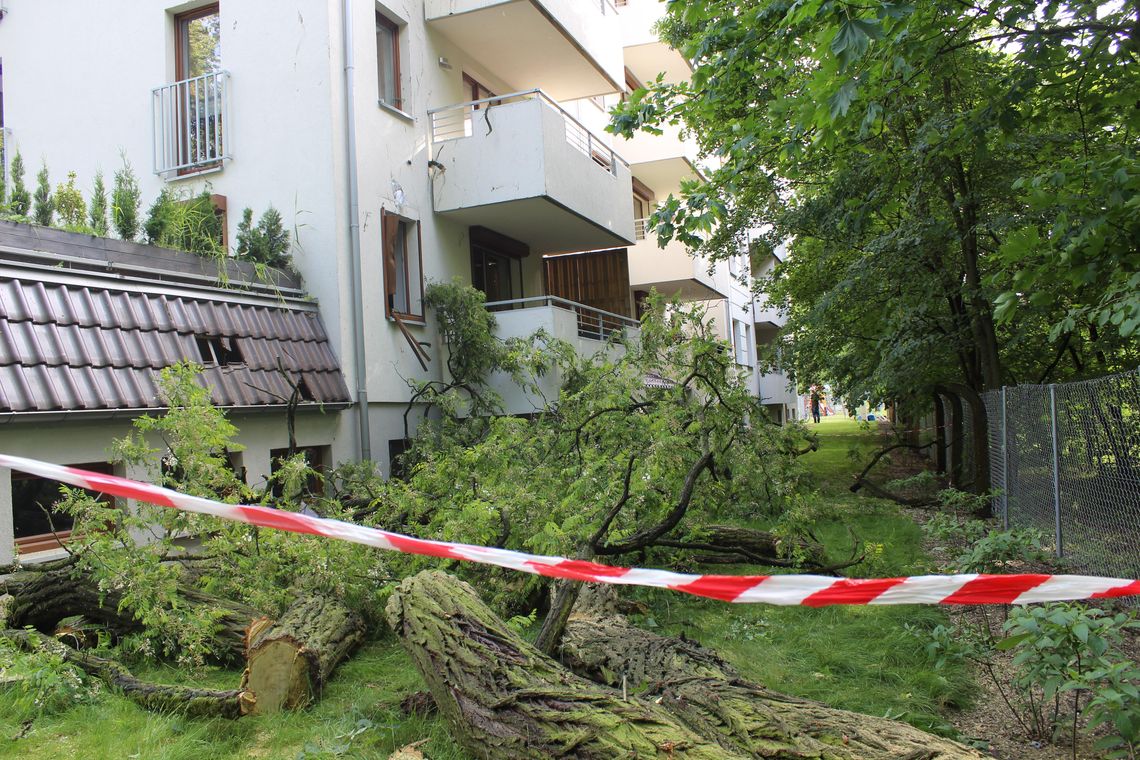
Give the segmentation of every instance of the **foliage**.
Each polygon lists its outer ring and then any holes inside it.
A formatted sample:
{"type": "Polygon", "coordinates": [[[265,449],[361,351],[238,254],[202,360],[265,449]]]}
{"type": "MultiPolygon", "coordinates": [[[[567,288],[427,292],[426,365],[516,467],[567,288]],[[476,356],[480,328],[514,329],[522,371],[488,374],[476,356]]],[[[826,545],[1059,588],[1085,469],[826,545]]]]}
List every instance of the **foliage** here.
{"type": "Polygon", "coordinates": [[[37,175],[37,186],[33,195],[33,202],[32,217],[35,223],[44,226],[51,226],[55,210],[55,205],[51,190],[48,168],[45,161],[37,175]]]}
{"type": "MultiPolygon", "coordinates": [[[[127,513],[116,504],[96,500],[80,490],[67,489],[59,508],[76,518],[70,547],[81,569],[91,574],[105,591],[115,590],[122,600],[121,605],[141,623],[144,631],[123,641],[124,648],[142,656],[172,656],[187,664],[200,664],[214,654],[215,636],[222,610],[207,604],[188,605],[181,602],[186,588],[242,602],[269,615],[278,615],[298,593],[336,593],[351,605],[372,609],[384,589],[387,572],[373,551],[357,545],[248,526],[192,513],[142,505],[127,513]],[[179,560],[189,557],[177,539],[188,534],[200,537],[191,575],[179,560]]],[[[199,367],[182,363],[162,371],[159,389],[170,410],[160,417],[145,415],[136,419],[133,433],[114,443],[115,457],[131,466],[152,471],[162,485],[187,493],[230,503],[256,503],[271,498],[267,492],[254,490],[241,481],[229,463],[229,453],[242,449],[234,441],[237,430],[210,401],[210,392],[198,379],[199,367]]],[[[299,455],[277,469],[270,487],[280,482],[284,495],[273,502],[279,508],[296,510],[308,506],[330,517],[351,517],[337,502],[313,497],[295,485],[315,474],[299,455]]]]}
{"type": "Polygon", "coordinates": [[[252,222],[252,210],[248,207],[243,210],[242,217],[237,230],[236,256],[240,259],[248,260],[275,268],[293,271],[293,264],[289,253],[292,245],[289,231],[284,229],[281,214],[271,205],[261,216],[255,227],[252,222]]]}
{"type": "Polygon", "coordinates": [[[9,197],[8,207],[12,215],[18,217],[26,217],[31,209],[31,196],[25,185],[24,177],[25,171],[23,159],[19,151],[16,151],[10,169],[10,173],[12,186],[9,197]]]}
{"type": "Polygon", "coordinates": [[[123,157],[123,167],[115,172],[111,201],[111,212],[113,226],[120,238],[127,241],[134,241],[139,233],[139,209],[141,194],[136,176],[129,162],[123,157]]]}
{"type": "Polygon", "coordinates": [[[220,218],[216,213],[208,189],[192,196],[183,195],[164,187],[151,206],[144,227],[147,243],[189,252],[208,257],[220,257],[226,255],[222,245],[223,232],[220,218]]]}
{"type": "Polygon", "coordinates": [[[936,540],[967,544],[973,544],[986,536],[989,531],[989,527],[984,521],[971,519],[961,519],[956,515],[939,512],[934,514],[922,527],[926,534],[936,540]]]}
{"type": "MultiPolygon", "coordinates": [[[[804,506],[796,489],[801,473],[793,454],[803,431],[770,424],[724,344],[713,335],[702,310],[652,297],[636,343],[614,343],[589,360],[576,360],[571,351],[558,357],[563,386],[558,396],[530,417],[467,418],[460,416],[440,427],[429,427],[415,439],[412,471],[406,483],[393,482],[391,495],[419,535],[545,554],[617,557],[634,551],[647,563],[699,539],[701,524],[780,515],[804,506]],[[649,372],[670,380],[669,388],[645,387],[649,372]]],[[[447,312],[441,318],[455,373],[473,386],[490,367],[512,366],[500,357],[486,363],[484,355],[504,350],[488,340],[490,318],[480,307],[482,297],[462,290],[431,290],[430,301],[447,312]],[[482,355],[468,348],[482,345],[482,355]]],[[[538,581],[476,567],[462,567],[457,571],[481,580],[494,574],[496,601],[511,609],[531,609],[526,600],[538,581]]],[[[415,565],[424,560],[401,556],[396,566],[415,565]]]]}
{"type": "Polygon", "coordinates": [[[95,235],[103,237],[108,236],[108,199],[102,171],[97,171],[94,179],[89,210],[88,222],[95,235]]]}
{"type": "Polygon", "coordinates": [[[957,560],[958,571],[965,573],[998,573],[1008,570],[1010,565],[1021,563],[1042,563],[1051,561],[1052,555],[1043,547],[1043,535],[1037,529],[1015,529],[1007,531],[992,532],[974,542],[957,560]]]}
{"type": "Polygon", "coordinates": [[[1063,694],[1072,693],[1073,726],[1077,727],[1083,693],[1089,693],[1095,703],[1095,724],[1107,723],[1118,732],[1112,745],[1123,750],[1135,750],[1140,733],[1140,695],[1137,690],[1140,668],[1119,649],[1125,630],[1140,627],[1133,617],[1122,613],[1111,615],[1101,610],[1074,603],[1053,603],[1036,607],[1014,609],[1004,627],[1009,634],[997,647],[1014,652],[1013,665],[1018,668],[1016,683],[1027,696],[1031,718],[1038,737],[1051,739],[1058,731],[1063,694]]]}
{"type": "Polygon", "coordinates": [[[60,221],[66,229],[83,232],[86,228],[87,206],[81,192],[76,186],[77,174],[69,171],[67,183],[61,183],[57,185],[53,200],[54,206],[60,217],[60,221]]]}
{"type": "Polygon", "coordinates": [[[612,129],[622,135],[679,123],[717,163],[704,180],[689,181],[653,215],[657,234],[700,246],[712,258],[728,256],[751,229],[763,228],[768,248],[787,243],[791,254],[764,285],[772,302],[789,308],[787,362],[808,382],[828,382],[846,398],[914,397],[938,381],[956,380],[978,391],[1012,381],[1101,374],[1137,364],[1137,345],[1126,339],[1138,325],[1140,263],[1136,246],[1138,80],[1130,75],[1137,53],[1129,4],[1110,6],[1091,1],[963,4],[948,0],[908,5],[882,0],[858,5],[832,0],[738,2],[731,0],[670,3],[661,34],[696,65],[690,83],[651,82],[615,109],[612,129]]]}
{"type": "Polygon", "coordinates": [[[80,670],[64,661],[58,654],[43,648],[30,652],[24,652],[9,640],[0,638],[0,678],[8,681],[4,688],[12,699],[12,705],[20,720],[28,720],[59,713],[95,699],[101,693],[101,684],[96,681],[89,681],[80,670]]]}

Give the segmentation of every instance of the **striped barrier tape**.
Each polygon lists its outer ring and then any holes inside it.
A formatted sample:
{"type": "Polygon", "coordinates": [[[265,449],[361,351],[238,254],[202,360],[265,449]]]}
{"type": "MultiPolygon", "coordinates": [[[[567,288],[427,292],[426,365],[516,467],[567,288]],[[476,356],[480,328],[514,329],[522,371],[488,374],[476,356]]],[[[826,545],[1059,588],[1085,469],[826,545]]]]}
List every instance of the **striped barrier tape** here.
{"type": "Polygon", "coordinates": [[[0,466],[120,497],[268,528],[327,537],[393,551],[487,564],[538,575],[593,582],[662,588],[737,603],[761,603],[818,607],[839,604],[1009,604],[1140,595],[1140,580],[1071,575],[1031,574],[990,575],[978,574],[936,575],[893,578],[852,579],[807,575],[742,576],[689,574],[653,569],[625,568],[557,557],[527,554],[504,549],[416,538],[369,527],[267,507],[225,504],[141,482],[20,457],[0,454],[0,466]]]}

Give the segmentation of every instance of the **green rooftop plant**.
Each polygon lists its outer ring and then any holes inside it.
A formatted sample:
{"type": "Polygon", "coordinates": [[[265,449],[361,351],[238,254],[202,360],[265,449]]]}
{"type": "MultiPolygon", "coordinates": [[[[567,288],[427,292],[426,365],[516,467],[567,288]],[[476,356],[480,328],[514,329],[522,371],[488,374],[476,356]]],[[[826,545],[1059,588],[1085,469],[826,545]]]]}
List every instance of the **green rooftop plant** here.
{"type": "Polygon", "coordinates": [[[31,207],[31,196],[24,182],[25,169],[21,153],[17,151],[13,159],[10,169],[12,185],[9,200],[9,209],[12,215],[18,217],[26,217],[31,207]]]}
{"type": "Polygon", "coordinates": [[[293,264],[289,253],[291,246],[290,234],[284,227],[281,214],[271,205],[262,215],[255,226],[252,221],[253,211],[248,207],[243,210],[237,233],[237,243],[235,252],[238,258],[280,269],[293,269],[293,264]]]}
{"type": "Polygon", "coordinates": [[[123,167],[115,173],[111,202],[112,222],[115,229],[120,238],[127,241],[134,241],[139,233],[139,208],[141,195],[137,179],[129,162],[123,157],[123,167]]]}
{"type": "Polygon", "coordinates": [[[51,226],[54,217],[55,205],[50,184],[49,171],[45,161],[37,175],[37,186],[33,198],[33,220],[38,224],[45,226],[51,226]]]}
{"type": "Polygon", "coordinates": [[[98,171],[95,176],[89,210],[89,223],[92,230],[96,235],[106,237],[109,229],[108,218],[108,201],[107,192],[103,177],[102,171],[98,171]]]}
{"type": "Polygon", "coordinates": [[[82,231],[86,229],[87,206],[82,194],[76,185],[77,174],[71,170],[66,183],[57,184],[53,200],[54,206],[59,215],[59,220],[65,228],[74,231],[82,231]]]}

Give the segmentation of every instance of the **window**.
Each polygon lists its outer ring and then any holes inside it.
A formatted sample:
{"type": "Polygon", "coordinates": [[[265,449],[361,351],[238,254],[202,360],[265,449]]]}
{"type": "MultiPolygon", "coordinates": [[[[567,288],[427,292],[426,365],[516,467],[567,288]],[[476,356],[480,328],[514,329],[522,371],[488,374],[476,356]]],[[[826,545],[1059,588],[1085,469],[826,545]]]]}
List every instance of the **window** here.
{"type": "Polygon", "coordinates": [[[177,114],[177,131],[174,148],[180,173],[216,166],[224,151],[224,83],[222,77],[220,42],[220,5],[212,4],[175,16],[175,43],[176,83],[168,99],[177,114]]]}
{"type": "Polygon", "coordinates": [[[751,349],[750,345],[751,335],[750,327],[743,321],[733,319],[733,340],[735,352],[735,360],[737,364],[745,366],[751,366],[751,349]]]}
{"type": "MultiPolygon", "coordinates": [[[[530,254],[529,248],[523,243],[489,229],[476,226],[469,229],[472,270],[472,286],[485,294],[487,303],[512,300],[523,297],[522,272],[522,259],[530,254]]],[[[499,309],[510,307],[493,307],[499,309]]]]}
{"type": "MultiPolygon", "coordinates": [[[[300,489],[299,497],[303,500],[309,496],[320,496],[325,494],[325,481],[331,459],[331,446],[298,446],[292,452],[294,456],[302,455],[310,472],[302,482],[288,483],[289,477],[281,477],[273,481],[270,491],[278,499],[286,497],[286,486],[300,489]]],[[[284,464],[289,458],[290,452],[289,448],[270,449],[271,470],[274,475],[280,474],[284,464]]]]}
{"type": "Polygon", "coordinates": [[[403,110],[403,101],[401,93],[400,70],[399,26],[377,11],[376,19],[377,63],[379,99],[382,103],[397,109],[403,110]]]}
{"type": "MultiPolygon", "coordinates": [[[[64,513],[54,510],[54,505],[61,499],[60,482],[14,471],[11,478],[13,518],[15,542],[20,553],[24,554],[56,548],[69,538],[74,519],[64,513]]],[[[115,473],[111,464],[101,462],[71,465],[82,469],[109,475],[115,473]]],[[[91,496],[107,503],[112,503],[112,497],[88,490],[91,496]]]]}
{"type": "Polygon", "coordinates": [[[405,219],[385,210],[382,214],[382,239],[386,301],[386,315],[423,319],[423,307],[422,260],[418,222],[405,219]]]}
{"type": "Polygon", "coordinates": [[[635,240],[645,240],[647,233],[647,221],[652,212],[654,195],[651,189],[635,177],[633,181],[633,210],[635,229],[635,240]]]}

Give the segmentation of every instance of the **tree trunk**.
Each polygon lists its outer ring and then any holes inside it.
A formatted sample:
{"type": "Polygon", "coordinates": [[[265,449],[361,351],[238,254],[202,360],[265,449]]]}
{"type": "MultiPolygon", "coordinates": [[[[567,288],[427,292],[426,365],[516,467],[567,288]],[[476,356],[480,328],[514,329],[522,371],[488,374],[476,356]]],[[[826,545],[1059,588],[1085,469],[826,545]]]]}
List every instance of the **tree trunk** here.
{"type": "MultiPolygon", "coordinates": [[[[96,583],[90,576],[74,569],[58,569],[46,571],[26,570],[0,577],[0,593],[8,597],[0,619],[5,628],[33,627],[43,632],[53,632],[60,620],[78,615],[118,635],[140,630],[141,626],[129,611],[119,611],[120,597],[115,591],[101,592],[96,583]]],[[[237,663],[245,658],[245,630],[253,620],[261,616],[259,612],[239,603],[211,596],[188,586],[180,588],[180,597],[188,604],[209,606],[224,611],[217,622],[215,657],[224,662],[237,663]]]]}
{"type": "MultiPolygon", "coordinates": [[[[963,439],[968,436],[973,452],[974,471],[971,475],[970,492],[980,494],[989,490],[991,483],[987,410],[980,396],[968,386],[955,383],[947,383],[935,387],[937,392],[951,394],[957,399],[956,413],[961,412],[963,402],[971,406],[971,426],[968,431],[956,423],[956,427],[963,439]]],[[[993,515],[988,511],[978,517],[987,518],[993,515]]]]}
{"type": "Polygon", "coordinates": [[[11,641],[26,651],[44,650],[53,653],[92,676],[99,678],[127,698],[146,709],[164,713],[176,712],[196,717],[214,717],[237,718],[242,714],[242,692],[238,690],[211,690],[172,685],[153,684],[139,680],[118,662],[74,650],[53,638],[35,631],[23,630],[0,630],[0,637],[11,641]]]}
{"type": "Polygon", "coordinates": [[[801,539],[794,541],[794,547],[783,546],[785,540],[770,532],[745,527],[725,525],[702,526],[699,530],[703,542],[720,548],[741,550],[735,554],[704,554],[693,557],[697,562],[710,564],[733,563],[755,563],[757,558],[785,562],[795,555],[801,555],[805,564],[816,567],[826,566],[828,561],[822,545],[801,539]]]}
{"type": "Polygon", "coordinates": [[[935,468],[938,473],[947,473],[946,440],[946,422],[942,396],[935,391],[932,395],[934,411],[935,440],[935,468]]]}
{"type": "Polygon", "coordinates": [[[411,656],[458,741],[475,756],[495,760],[568,757],[605,760],[620,757],[735,760],[748,756],[730,751],[684,727],[662,707],[634,699],[624,700],[617,692],[575,676],[520,637],[493,614],[468,585],[437,571],[426,571],[403,581],[388,603],[387,618],[411,656]]]}
{"type": "Polygon", "coordinates": [[[591,592],[582,596],[587,609],[572,616],[563,639],[561,661],[575,673],[608,686],[635,688],[639,697],[661,704],[695,732],[720,743],[725,752],[752,758],[854,760],[964,760],[985,757],[981,753],[957,743],[927,733],[903,723],[831,708],[816,702],[784,695],[745,680],[716,654],[692,642],[660,636],[632,626],[624,617],[589,604],[591,592]]]}
{"type": "Polygon", "coordinates": [[[246,713],[269,714],[286,709],[302,708],[318,698],[324,685],[335,668],[365,640],[366,628],[362,617],[338,601],[326,595],[303,597],[290,606],[277,622],[262,618],[250,624],[248,634],[247,665],[242,678],[246,713]]]}

